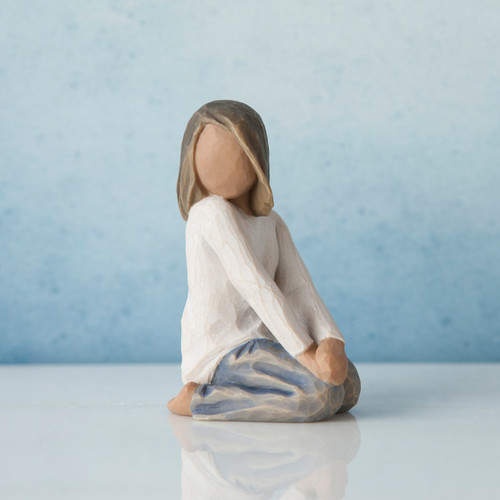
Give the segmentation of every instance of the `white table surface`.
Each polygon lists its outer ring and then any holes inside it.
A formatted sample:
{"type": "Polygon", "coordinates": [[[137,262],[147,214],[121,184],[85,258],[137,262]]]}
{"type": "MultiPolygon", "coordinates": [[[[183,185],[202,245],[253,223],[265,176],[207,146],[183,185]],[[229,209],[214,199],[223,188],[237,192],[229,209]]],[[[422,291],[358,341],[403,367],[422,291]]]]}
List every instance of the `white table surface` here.
{"type": "Polygon", "coordinates": [[[165,404],[181,387],[179,365],[56,365],[0,366],[0,499],[26,499],[164,499],[329,499],[500,499],[500,364],[358,364],[363,390],[359,405],[349,414],[326,422],[310,424],[280,424],[224,422],[194,422],[189,418],[170,415],[165,404]]]}

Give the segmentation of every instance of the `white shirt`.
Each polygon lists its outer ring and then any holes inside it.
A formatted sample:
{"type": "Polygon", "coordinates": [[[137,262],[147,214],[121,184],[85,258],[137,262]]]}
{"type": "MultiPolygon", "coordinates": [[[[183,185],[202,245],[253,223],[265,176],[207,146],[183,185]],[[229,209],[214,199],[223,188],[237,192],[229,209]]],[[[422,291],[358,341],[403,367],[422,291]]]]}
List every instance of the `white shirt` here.
{"type": "Polygon", "coordinates": [[[188,295],[181,322],[182,382],[208,383],[222,357],[235,347],[255,338],[266,338],[280,343],[288,353],[295,357],[304,352],[314,342],[319,343],[328,337],[344,340],[335,322],[321,299],[282,219],[273,209],[268,216],[251,216],[232,203],[217,195],[210,195],[191,207],[186,227],[186,249],[188,280],[188,295]]]}

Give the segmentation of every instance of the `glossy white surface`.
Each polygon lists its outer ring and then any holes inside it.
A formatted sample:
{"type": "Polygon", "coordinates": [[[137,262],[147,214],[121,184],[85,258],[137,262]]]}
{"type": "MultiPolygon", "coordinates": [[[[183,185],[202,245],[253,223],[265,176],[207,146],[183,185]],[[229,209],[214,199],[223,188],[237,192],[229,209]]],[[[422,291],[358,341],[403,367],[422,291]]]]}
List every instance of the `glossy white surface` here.
{"type": "Polygon", "coordinates": [[[209,423],[169,415],[164,403],[181,387],[179,365],[0,366],[0,499],[164,499],[329,499],[345,498],[350,499],[499,499],[500,492],[500,365],[456,364],[358,364],[363,390],[359,405],[348,415],[327,422],[311,424],[209,423]]]}

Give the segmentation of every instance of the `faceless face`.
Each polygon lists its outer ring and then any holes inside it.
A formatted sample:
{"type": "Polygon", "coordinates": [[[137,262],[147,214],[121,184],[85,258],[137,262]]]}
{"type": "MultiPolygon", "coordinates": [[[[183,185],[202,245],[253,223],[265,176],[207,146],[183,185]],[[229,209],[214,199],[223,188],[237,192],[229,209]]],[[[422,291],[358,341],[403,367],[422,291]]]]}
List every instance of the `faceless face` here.
{"type": "Polygon", "coordinates": [[[195,166],[198,177],[203,186],[209,193],[221,196],[228,200],[237,198],[249,192],[257,180],[257,176],[248,157],[236,140],[232,133],[220,126],[209,124],[203,130],[198,140],[195,152],[195,166]]]}

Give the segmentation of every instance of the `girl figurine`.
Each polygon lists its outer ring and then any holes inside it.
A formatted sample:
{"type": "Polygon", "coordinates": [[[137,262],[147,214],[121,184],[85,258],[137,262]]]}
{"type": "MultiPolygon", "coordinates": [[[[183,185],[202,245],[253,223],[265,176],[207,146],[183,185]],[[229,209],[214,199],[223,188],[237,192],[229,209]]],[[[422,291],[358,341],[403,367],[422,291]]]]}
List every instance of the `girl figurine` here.
{"type": "Polygon", "coordinates": [[[349,411],[357,402],[360,391],[360,381],[355,367],[347,358],[344,350],[345,342],[335,322],[321,299],[281,217],[273,209],[273,197],[269,182],[269,153],[266,131],[260,116],[250,107],[238,101],[221,100],[205,104],[190,119],[183,137],[177,192],[179,207],[186,224],[186,247],[188,282],[188,296],[182,318],[182,378],[185,385],[168,406],[173,413],[190,416],[199,420],[225,420],[302,422],[329,419],[336,413],[349,411]]]}

